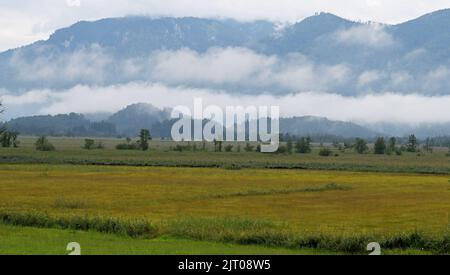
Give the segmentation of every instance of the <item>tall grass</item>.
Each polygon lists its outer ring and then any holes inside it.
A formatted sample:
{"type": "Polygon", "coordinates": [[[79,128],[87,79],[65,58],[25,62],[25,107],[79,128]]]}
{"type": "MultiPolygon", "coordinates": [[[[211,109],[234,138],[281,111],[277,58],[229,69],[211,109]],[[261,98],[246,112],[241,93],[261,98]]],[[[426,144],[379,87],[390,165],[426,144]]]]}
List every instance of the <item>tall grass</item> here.
{"type": "Polygon", "coordinates": [[[50,228],[67,229],[89,231],[95,231],[103,233],[108,233],[134,237],[153,237],[157,235],[157,228],[147,221],[135,219],[125,219],[113,218],[80,216],[62,217],[54,217],[44,213],[32,212],[23,213],[8,211],[2,211],[0,214],[0,223],[18,226],[27,226],[45,228],[50,228]]]}
{"type": "Polygon", "coordinates": [[[288,230],[281,224],[276,224],[269,221],[259,221],[251,219],[238,219],[234,218],[218,219],[206,219],[190,218],[188,219],[174,221],[169,228],[169,234],[176,237],[207,241],[230,242],[245,245],[262,245],[272,247],[281,247],[295,249],[305,248],[322,249],[355,254],[360,253],[367,253],[366,248],[370,242],[379,242],[383,249],[413,249],[431,251],[436,253],[445,254],[450,253],[450,234],[438,239],[430,238],[419,232],[412,232],[388,236],[377,237],[377,236],[362,234],[345,235],[303,234],[299,234],[288,230]]]}
{"type": "Polygon", "coordinates": [[[0,211],[0,223],[18,226],[25,226],[92,231],[122,235],[137,238],[153,238],[163,235],[179,238],[206,241],[212,241],[245,245],[261,245],[271,247],[280,247],[294,249],[308,248],[321,249],[352,254],[360,254],[367,253],[366,248],[367,244],[374,241],[380,243],[382,249],[412,249],[429,251],[441,254],[450,254],[450,233],[440,238],[431,238],[419,232],[413,232],[381,237],[356,233],[351,235],[298,234],[285,229],[285,225],[263,220],[235,218],[187,218],[180,220],[175,220],[163,225],[155,226],[145,220],[126,220],[114,218],[92,217],[53,217],[43,213],[32,212],[24,213],[5,211],[0,211]]]}

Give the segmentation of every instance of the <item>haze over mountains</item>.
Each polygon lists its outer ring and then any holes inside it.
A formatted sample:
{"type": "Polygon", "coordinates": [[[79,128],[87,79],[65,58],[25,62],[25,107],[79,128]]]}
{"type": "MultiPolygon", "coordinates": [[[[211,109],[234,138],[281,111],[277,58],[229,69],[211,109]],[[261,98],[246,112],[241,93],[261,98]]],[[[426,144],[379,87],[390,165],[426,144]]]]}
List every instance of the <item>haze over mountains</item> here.
{"type": "MultiPolygon", "coordinates": [[[[105,115],[100,119],[94,119],[84,115],[75,113],[55,115],[56,116],[47,115],[24,117],[13,119],[7,122],[5,126],[11,131],[15,131],[25,135],[76,136],[88,136],[115,137],[120,136],[135,137],[141,128],[150,129],[153,136],[159,138],[171,138],[171,128],[175,120],[171,119],[170,114],[171,110],[167,109],[161,110],[149,104],[143,103],[130,105],[111,115],[105,115]]],[[[380,125],[359,125],[351,122],[335,121],[320,117],[308,116],[280,118],[280,133],[298,136],[308,136],[319,137],[327,141],[331,141],[335,138],[374,138],[378,136],[390,136],[405,137],[412,133],[422,140],[428,137],[450,136],[450,123],[431,125],[417,125],[413,126],[384,124],[380,125]]]]}
{"type": "Polygon", "coordinates": [[[58,30],[46,41],[40,41],[31,45],[5,52],[0,55],[0,81],[2,88],[15,93],[38,88],[61,89],[81,84],[94,85],[107,85],[139,81],[156,81],[168,84],[231,90],[238,93],[285,93],[315,90],[350,95],[354,95],[370,91],[378,93],[387,92],[420,93],[430,95],[448,94],[450,70],[450,52],[448,48],[450,41],[450,10],[442,10],[399,25],[385,25],[374,23],[362,23],[349,21],[331,14],[322,13],[285,28],[278,28],[274,23],[261,21],[242,23],[231,20],[219,20],[192,18],[163,18],[131,17],[106,19],[93,22],[79,22],[67,28],[58,30]],[[175,67],[180,64],[197,71],[185,71],[183,75],[175,67]],[[212,67],[213,72],[202,76],[205,63],[212,67]],[[247,68],[239,68],[235,62],[244,62],[247,68]],[[231,68],[239,71],[230,76],[231,68]],[[220,67],[221,71],[214,71],[215,65],[220,67]]]}
{"type": "MultiPolygon", "coordinates": [[[[90,22],[80,22],[55,32],[48,40],[0,53],[0,94],[7,108],[7,118],[36,114],[115,112],[131,103],[145,102],[152,103],[162,96],[166,102],[154,104],[161,108],[176,105],[181,96],[171,96],[172,90],[197,91],[214,95],[222,93],[240,96],[268,95],[281,96],[307,92],[342,96],[348,101],[358,100],[363,96],[388,94],[420,96],[415,102],[419,107],[422,99],[444,103],[438,97],[450,95],[450,9],[438,11],[398,25],[353,22],[328,13],[321,13],[289,26],[281,27],[275,23],[263,21],[247,22],[193,18],[160,18],[138,17],[113,18],[90,22]],[[144,96],[146,89],[153,89],[148,98],[144,96]]],[[[446,120],[432,103],[426,108],[436,111],[436,124],[420,121],[406,125],[400,121],[380,121],[362,122],[376,132],[405,133],[418,128],[425,134],[450,133],[450,117],[446,120]]],[[[428,114],[418,111],[402,115],[411,122],[428,114]]],[[[326,101],[330,108],[346,111],[344,106],[336,106],[333,97],[326,101]]],[[[397,106],[391,102],[384,105],[381,98],[381,105],[395,113],[397,106]]],[[[373,115],[369,112],[360,121],[373,115]]]]}
{"type": "MultiPolygon", "coordinates": [[[[149,129],[154,137],[165,138],[170,138],[172,125],[175,120],[170,119],[170,110],[159,110],[150,104],[141,103],[128,106],[118,112],[111,115],[105,119],[100,121],[91,120],[80,114],[70,113],[70,114],[51,116],[40,116],[24,117],[11,120],[5,125],[9,130],[18,132],[24,135],[95,136],[106,136],[113,137],[120,136],[135,137],[140,130],[144,128],[149,129]]],[[[375,132],[359,125],[347,122],[332,121],[324,118],[312,117],[298,117],[294,118],[282,118],[280,121],[280,132],[300,136],[312,136],[323,135],[346,138],[359,137],[371,138],[377,135],[375,132]]]]}

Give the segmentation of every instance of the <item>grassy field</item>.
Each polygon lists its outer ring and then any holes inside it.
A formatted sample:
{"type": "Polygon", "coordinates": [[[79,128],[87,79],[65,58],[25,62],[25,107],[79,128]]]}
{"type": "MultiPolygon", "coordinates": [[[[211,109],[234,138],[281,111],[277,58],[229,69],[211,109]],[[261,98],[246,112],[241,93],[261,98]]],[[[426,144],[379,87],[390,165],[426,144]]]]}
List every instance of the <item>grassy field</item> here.
{"type": "Polygon", "coordinates": [[[75,241],[81,245],[81,255],[192,255],[230,255],[234,254],[239,255],[288,255],[293,254],[297,255],[308,254],[333,254],[333,252],[321,250],[308,249],[296,250],[291,249],[273,248],[251,245],[241,245],[211,242],[187,240],[163,237],[148,240],[144,239],[136,239],[113,235],[94,232],[88,232],[68,230],[49,229],[0,225],[0,255],[66,255],[70,252],[65,250],[68,243],[75,241]]]}
{"type": "Polygon", "coordinates": [[[449,213],[450,209],[450,159],[445,148],[435,148],[434,153],[406,153],[401,156],[392,156],[368,154],[360,155],[350,151],[342,152],[335,149],[336,157],[319,157],[317,145],[311,154],[264,154],[253,152],[212,153],[212,144],[206,144],[210,151],[176,152],[171,149],[175,144],[169,141],[151,141],[151,151],[121,151],[113,149],[122,139],[102,139],[105,150],[82,150],[83,139],[50,138],[57,150],[53,152],[38,152],[33,149],[34,138],[22,137],[20,148],[0,148],[0,253],[59,254],[61,241],[74,235],[89,245],[85,253],[100,254],[262,254],[367,253],[364,246],[373,241],[380,242],[386,254],[450,253],[449,213]],[[10,225],[35,227],[33,228],[11,227],[10,225]],[[26,249],[21,243],[29,244],[26,249]]]}
{"type": "Polygon", "coordinates": [[[370,238],[376,241],[418,232],[432,239],[447,237],[450,193],[449,175],[435,175],[394,174],[324,171],[248,169],[236,170],[201,168],[128,167],[59,165],[0,165],[0,208],[8,211],[45,213],[53,217],[67,216],[116,217],[126,219],[143,219],[155,224],[160,235],[206,241],[227,241],[239,243],[259,243],[250,239],[256,235],[268,237],[260,243],[275,245],[273,238],[284,238],[280,246],[291,246],[284,239],[296,237],[324,236],[337,239],[346,238],[370,238]]]}
{"type": "MultiPolygon", "coordinates": [[[[337,253],[331,251],[316,249],[292,249],[274,248],[257,245],[240,245],[224,243],[188,240],[166,237],[161,237],[149,240],[143,239],[136,239],[114,235],[80,231],[25,227],[21,227],[5,225],[0,224],[0,255],[66,255],[71,251],[66,251],[67,244],[74,241],[80,243],[82,255],[198,255],[333,255],[337,253]]],[[[382,254],[409,254],[413,255],[422,254],[430,254],[425,251],[415,250],[383,250],[382,254]]]]}
{"type": "MultiPolygon", "coordinates": [[[[338,156],[322,157],[318,155],[319,148],[317,144],[311,154],[264,154],[253,152],[243,152],[244,144],[241,142],[242,152],[236,152],[237,145],[235,144],[233,152],[224,152],[218,153],[212,152],[213,145],[209,143],[205,144],[209,152],[195,151],[174,152],[171,148],[175,147],[175,143],[170,141],[150,141],[150,151],[134,151],[114,150],[115,145],[125,140],[117,139],[96,139],[105,145],[105,150],[82,150],[84,139],[78,138],[49,138],[57,150],[53,152],[39,152],[33,149],[36,138],[30,137],[20,137],[20,148],[0,148],[0,163],[30,163],[72,164],[115,165],[144,166],[199,167],[227,167],[258,168],[303,169],[375,172],[416,173],[439,174],[450,174],[450,157],[446,156],[449,148],[434,148],[434,153],[405,153],[401,156],[394,156],[367,154],[360,155],[349,149],[344,152],[333,149],[338,156]]],[[[202,144],[198,143],[196,148],[201,148],[202,144]]]]}

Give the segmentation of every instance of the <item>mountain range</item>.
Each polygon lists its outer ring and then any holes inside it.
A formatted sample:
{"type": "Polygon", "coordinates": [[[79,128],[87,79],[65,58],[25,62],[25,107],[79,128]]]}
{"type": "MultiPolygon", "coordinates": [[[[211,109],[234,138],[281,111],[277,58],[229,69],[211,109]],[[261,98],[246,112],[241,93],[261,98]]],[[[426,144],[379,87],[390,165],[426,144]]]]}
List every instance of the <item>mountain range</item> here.
{"type": "MultiPolygon", "coordinates": [[[[355,22],[327,13],[321,13],[290,25],[282,27],[275,23],[263,21],[245,22],[196,18],[162,18],[140,17],[110,18],[92,22],[83,21],[56,31],[48,40],[0,53],[0,87],[14,94],[19,94],[31,89],[61,89],[81,85],[109,85],[139,81],[161,82],[174,86],[180,85],[194,87],[221,89],[229,92],[254,94],[264,92],[277,94],[315,90],[350,95],[387,92],[418,93],[429,95],[449,94],[450,56],[450,9],[434,12],[398,25],[392,25],[370,22],[355,22]],[[236,58],[237,63],[242,56],[256,62],[240,79],[207,77],[201,72],[190,79],[164,72],[172,58],[187,58],[187,65],[206,63],[210,55],[214,58],[236,58]],[[227,49],[232,52],[221,53],[227,49]]],[[[207,71],[209,66],[197,69],[207,71]]]]}
{"type": "MultiPolygon", "coordinates": [[[[171,119],[169,109],[160,110],[150,104],[142,103],[130,105],[119,111],[100,121],[91,120],[81,114],[72,113],[68,114],[22,117],[10,120],[4,126],[10,131],[16,131],[23,135],[77,136],[101,136],[106,137],[125,136],[132,137],[136,136],[142,128],[151,129],[153,137],[166,138],[170,138],[171,132],[171,128],[175,120],[171,119]]],[[[328,136],[345,138],[360,137],[368,138],[376,136],[376,132],[353,123],[336,121],[332,121],[324,118],[312,117],[297,117],[293,118],[282,118],[280,121],[280,132],[298,136],[328,136]]]]}
{"type": "MultiPolygon", "coordinates": [[[[156,94],[176,104],[177,98],[170,95],[170,91],[181,87],[190,91],[201,91],[213,94],[221,93],[237,95],[289,95],[302,92],[318,92],[352,98],[387,93],[417,95],[428,97],[450,95],[450,9],[433,12],[401,24],[393,25],[371,22],[354,22],[329,13],[319,13],[294,24],[283,25],[266,21],[240,22],[230,19],[126,17],[120,18],[109,18],[91,22],[83,21],[54,32],[48,39],[0,53],[0,94],[6,106],[6,119],[18,117],[7,124],[23,133],[71,133],[99,135],[132,135],[137,129],[156,127],[160,133],[166,133],[168,110],[160,110],[141,104],[133,105],[115,114],[106,116],[96,122],[89,118],[97,116],[93,110],[86,115],[69,115],[22,117],[37,113],[70,113],[69,106],[95,100],[94,108],[110,101],[107,95],[91,99],[89,92],[123,86],[125,94],[143,83],[163,86],[168,94],[156,94]],[[45,128],[48,123],[70,121],[66,126],[45,128]],[[58,111],[47,108],[61,101],[58,111]],[[37,130],[38,120],[45,127],[37,130]],[[137,85],[127,88],[131,82],[137,85]]],[[[282,119],[282,127],[293,134],[326,134],[342,136],[406,135],[414,131],[423,137],[450,134],[450,123],[431,124],[427,123],[417,125],[385,122],[361,125],[314,117],[302,117],[282,119]]],[[[141,102],[137,99],[130,102],[141,102]]]]}
{"type": "MultiPolygon", "coordinates": [[[[148,103],[139,103],[130,105],[115,113],[106,116],[102,119],[94,119],[84,115],[72,113],[68,114],[22,117],[10,120],[4,124],[8,130],[18,132],[23,135],[77,136],[84,136],[115,137],[120,136],[135,137],[142,128],[150,129],[153,136],[159,138],[171,138],[171,128],[175,120],[170,118],[170,109],[161,110],[148,103]]],[[[314,136],[326,141],[342,138],[346,139],[358,137],[365,138],[374,138],[380,136],[390,136],[405,137],[413,133],[419,138],[423,139],[430,137],[450,136],[450,123],[419,125],[391,125],[387,124],[377,125],[360,125],[355,123],[331,120],[321,117],[304,116],[300,117],[280,118],[280,133],[298,136],[314,136]]]]}

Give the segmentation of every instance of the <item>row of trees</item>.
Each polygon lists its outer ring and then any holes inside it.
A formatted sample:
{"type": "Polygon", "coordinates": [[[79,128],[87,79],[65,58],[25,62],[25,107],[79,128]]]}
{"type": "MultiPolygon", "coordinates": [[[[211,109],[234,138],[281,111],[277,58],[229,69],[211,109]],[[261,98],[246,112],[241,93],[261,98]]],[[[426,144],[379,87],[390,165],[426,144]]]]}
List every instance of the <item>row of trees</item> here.
{"type": "MultiPolygon", "coordinates": [[[[392,137],[387,140],[383,137],[378,137],[375,141],[373,150],[374,154],[389,154],[387,155],[395,154],[400,155],[404,152],[418,152],[418,142],[415,135],[410,135],[406,144],[398,146],[397,138],[392,137]]],[[[311,137],[302,137],[297,139],[294,146],[293,140],[291,138],[286,141],[286,145],[280,145],[278,152],[281,153],[290,153],[294,152],[304,154],[311,153],[311,137]]],[[[342,146],[339,142],[334,142],[333,146],[341,151],[345,151],[347,149],[354,149],[357,153],[362,154],[369,152],[369,146],[367,141],[361,138],[356,138],[353,144],[345,142],[342,146]]],[[[318,154],[325,156],[332,155],[332,150],[321,145],[321,149],[318,154]]],[[[432,151],[431,147],[425,150],[432,151]]]]}
{"type": "MultiPolygon", "coordinates": [[[[386,144],[385,138],[381,137],[377,138],[374,145],[374,153],[377,154],[387,154],[389,155],[395,153],[398,155],[405,151],[408,152],[418,152],[418,143],[417,139],[414,135],[410,135],[406,144],[407,145],[402,145],[398,147],[396,138],[392,137],[389,139],[387,143],[386,144]]],[[[425,149],[430,152],[431,148],[429,147],[425,149]]]]}

